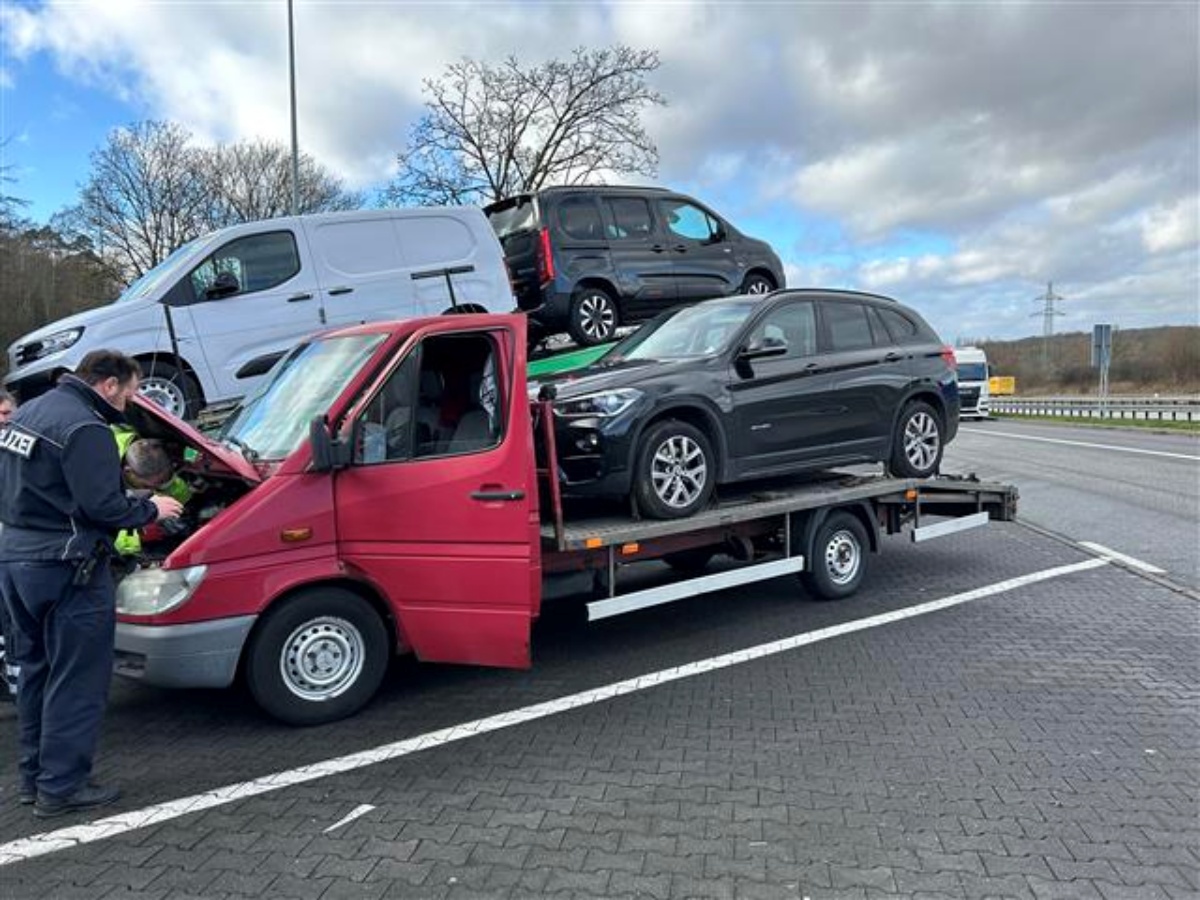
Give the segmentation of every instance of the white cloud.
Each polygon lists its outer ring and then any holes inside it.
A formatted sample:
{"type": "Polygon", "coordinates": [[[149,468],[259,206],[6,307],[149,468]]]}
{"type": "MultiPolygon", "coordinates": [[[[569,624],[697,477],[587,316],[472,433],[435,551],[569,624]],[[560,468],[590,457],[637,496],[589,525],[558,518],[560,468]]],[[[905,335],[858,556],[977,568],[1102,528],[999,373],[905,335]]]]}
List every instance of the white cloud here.
{"type": "MultiPolygon", "coordinates": [[[[296,3],[301,146],[357,188],[387,180],[422,102],[421,83],[464,55],[494,61],[514,53],[526,64],[617,41],[659,50],[664,64],[652,80],[670,104],[647,112],[646,125],[660,148],[662,183],[690,185],[734,221],[768,222],[796,240],[780,249],[792,284],[874,287],[916,300],[955,335],[1029,331],[1030,297],[1051,278],[1095,309],[1142,321],[1153,316],[1195,318],[1200,174],[1200,8],[1186,4],[737,4],[694,2],[541,4],[296,3]]],[[[70,78],[125,99],[146,117],[176,120],[207,141],[255,138],[289,140],[285,4],[281,3],[50,3],[34,7],[6,4],[0,12],[6,55],[0,85],[20,84],[23,60],[44,53],[70,78]]]]}

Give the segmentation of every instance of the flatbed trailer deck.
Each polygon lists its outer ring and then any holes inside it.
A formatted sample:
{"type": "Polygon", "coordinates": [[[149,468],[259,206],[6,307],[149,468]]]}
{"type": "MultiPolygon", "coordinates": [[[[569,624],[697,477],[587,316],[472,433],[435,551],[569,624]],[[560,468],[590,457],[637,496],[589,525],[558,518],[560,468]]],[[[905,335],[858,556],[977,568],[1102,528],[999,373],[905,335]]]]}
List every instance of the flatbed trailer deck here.
{"type": "Polygon", "coordinates": [[[588,605],[589,619],[594,620],[718,590],[796,573],[810,592],[830,600],[852,595],[867,575],[867,554],[881,550],[880,536],[908,532],[915,543],[1015,517],[1018,495],[1015,486],[981,481],[975,477],[946,475],[924,480],[827,470],[806,476],[722,489],[720,497],[710,507],[684,519],[660,520],[640,518],[636,509],[624,513],[579,505],[569,509],[561,494],[550,406],[539,400],[532,411],[542,439],[540,470],[546,501],[541,529],[543,573],[593,572],[598,599],[588,605]],[[622,568],[653,560],[663,560],[686,576],[674,584],[624,594],[619,588],[622,568]],[[725,554],[744,564],[712,575],[702,574],[708,562],[718,554],[725,554]]]}

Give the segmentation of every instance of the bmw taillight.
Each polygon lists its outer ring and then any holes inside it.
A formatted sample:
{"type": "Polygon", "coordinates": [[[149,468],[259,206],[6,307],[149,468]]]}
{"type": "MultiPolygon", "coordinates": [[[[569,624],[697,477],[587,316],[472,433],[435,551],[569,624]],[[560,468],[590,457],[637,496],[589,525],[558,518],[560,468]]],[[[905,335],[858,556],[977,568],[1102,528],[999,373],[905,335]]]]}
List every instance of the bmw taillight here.
{"type": "Polygon", "coordinates": [[[949,346],[944,346],[941,350],[940,356],[947,364],[949,366],[956,369],[957,365],[956,357],[953,347],[949,346]]]}
{"type": "Polygon", "coordinates": [[[549,230],[543,227],[539,233],[538,271],[540,284],[544,285],[554,280],[555,276],[554,265],[549,230]]]}

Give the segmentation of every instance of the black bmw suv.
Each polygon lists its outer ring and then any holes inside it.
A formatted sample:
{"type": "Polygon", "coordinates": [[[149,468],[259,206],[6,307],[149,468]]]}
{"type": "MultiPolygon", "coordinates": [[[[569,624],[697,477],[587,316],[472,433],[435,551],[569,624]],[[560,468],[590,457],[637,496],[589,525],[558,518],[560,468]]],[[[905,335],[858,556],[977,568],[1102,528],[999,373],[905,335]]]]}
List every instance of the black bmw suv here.
{"type": "Polygon", "coordinates": [[[555,436],[565,494],[633,496],[641,512],[657,519],[688,516],[705,506],[716,485],[849,464],[883,461],[897,476],[922,478],[937,473],[945,445],[957,434],[959,402],[954,354],[915,311],[888,298],[858,292],[804,289],[713,300],[669,311],[619,342],[597,362],[548,385],[534,385],[530,392],[549,387],[554,397],[555,436]]]}
{"type": "Polygon", "coordinates": [[[483,209],[503,246],[519,307],[531,316],[531,332],[538,338],[567,331],[579,345],[592,345],[611,340],[618,326],[641,322],[675,305],[728,295],[765,293],[784,286],[784,271],[777,255],[766,242],[744,236],[723,218],[688,196],[656,188],[579,186],[555,187],[498,201],[483,209]]]}

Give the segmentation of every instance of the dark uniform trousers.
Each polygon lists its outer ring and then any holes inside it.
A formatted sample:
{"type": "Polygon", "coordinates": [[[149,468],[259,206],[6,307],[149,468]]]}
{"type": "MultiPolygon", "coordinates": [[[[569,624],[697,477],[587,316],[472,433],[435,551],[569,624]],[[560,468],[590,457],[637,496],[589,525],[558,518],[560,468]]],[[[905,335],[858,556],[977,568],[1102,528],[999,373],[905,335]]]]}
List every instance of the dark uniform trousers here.
{"type": "Polygon", "coordinates": [[[9,649],[20,669],[17,699],[19,718],[19,768],[23,786],[53,797],[66,797],[87,784],[112,674],[115,621],[115,600],[113,582],[107,566],[96,566],[87,585],[75,585],[76,562],[40,561],[8,562],[5,598],[13,624],[9,649]]]}

